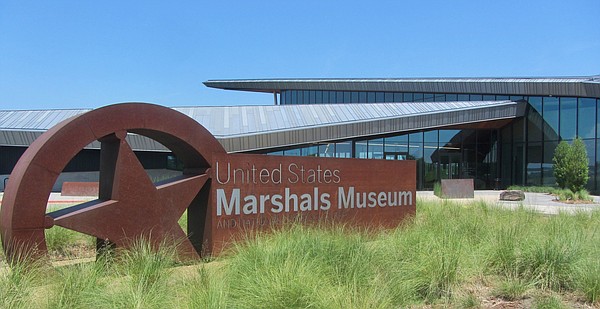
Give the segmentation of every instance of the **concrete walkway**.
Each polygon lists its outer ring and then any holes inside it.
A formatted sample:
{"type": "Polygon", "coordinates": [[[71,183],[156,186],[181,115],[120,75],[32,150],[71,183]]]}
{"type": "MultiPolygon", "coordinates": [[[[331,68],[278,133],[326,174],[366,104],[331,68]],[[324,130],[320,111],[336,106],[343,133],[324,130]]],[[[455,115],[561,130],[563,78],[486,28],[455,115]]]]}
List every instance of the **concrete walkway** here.
{"type": "MultiPolygon", "coordinates": [[[[531,209],[544,214],[557,214],[561,212],[574,213],[581,211],[585,211],[600,210],[600,196],[592,196],[595,203],[585,204],[569,204],[555,201],[553,196],[543,193],[533,193],[525,192],[525,200],[517,202],[505,201],[500,201],[499,196],[502,191],[488,190],[476,190],[473,199],[446,199],[449,201],[459,203],[469,203],[477,201],[482,201],[491,204],[512,209],[516,208],[522,205],[527,208],[531,209]]],[[[439,201],[443,200],[434,195],[432,191],[417,191],[417,198],[428,201],[439,201]]]]}

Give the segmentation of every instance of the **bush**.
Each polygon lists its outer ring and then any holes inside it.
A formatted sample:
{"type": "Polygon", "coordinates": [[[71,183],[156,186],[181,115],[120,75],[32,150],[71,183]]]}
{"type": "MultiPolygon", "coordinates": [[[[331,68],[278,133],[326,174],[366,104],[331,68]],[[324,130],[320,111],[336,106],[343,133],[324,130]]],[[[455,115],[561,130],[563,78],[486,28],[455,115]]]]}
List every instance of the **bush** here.
{"type": "Polygon", "coordinates": [[[582,140],[577,137],[570,146],[567,142],[563,141],[556,147],[553,159],[554,167],[554,175],[560,188],[568,188],[573,192],[577,192],[583,190],[589,179],[588,171],[589,172],[587,152],[584,144],[582,140]]]}

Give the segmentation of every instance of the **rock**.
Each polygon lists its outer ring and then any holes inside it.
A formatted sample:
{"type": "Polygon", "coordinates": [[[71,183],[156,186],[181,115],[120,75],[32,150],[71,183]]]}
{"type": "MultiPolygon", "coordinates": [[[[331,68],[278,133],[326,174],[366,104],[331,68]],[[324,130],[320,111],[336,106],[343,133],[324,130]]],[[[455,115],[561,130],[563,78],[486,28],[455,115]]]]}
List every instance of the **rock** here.
{"type": "Polygon", "coordinates": [[[521,201],[525,199],[525,195],[523,191],[517,190],[507,190],[509,191],[505,191],[500,194],[500,200],[505,201],[521,201]]]}

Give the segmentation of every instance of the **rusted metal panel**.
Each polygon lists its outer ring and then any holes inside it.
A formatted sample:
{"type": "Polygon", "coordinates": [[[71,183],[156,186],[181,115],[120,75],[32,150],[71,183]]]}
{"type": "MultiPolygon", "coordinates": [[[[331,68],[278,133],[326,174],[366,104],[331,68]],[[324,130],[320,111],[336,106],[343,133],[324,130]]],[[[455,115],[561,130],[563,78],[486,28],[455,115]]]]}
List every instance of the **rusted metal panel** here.
{"type": "Polygon", "coordinates": [[[441,182],[442,193],[442,197],[447,198],[474,198],[474,183],[473,179],[442,179],[441,182]]]}

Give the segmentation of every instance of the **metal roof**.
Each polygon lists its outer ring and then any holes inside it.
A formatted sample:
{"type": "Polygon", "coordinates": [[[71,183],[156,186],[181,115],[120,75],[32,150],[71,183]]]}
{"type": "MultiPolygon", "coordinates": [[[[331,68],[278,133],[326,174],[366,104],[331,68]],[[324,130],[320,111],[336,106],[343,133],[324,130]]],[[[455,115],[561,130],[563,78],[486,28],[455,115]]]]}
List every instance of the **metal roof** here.
{"type": "MultiPolygon", "coordinates": [[[[470,101],[464,102],[392,103],[296,105],[192,107],[183,107],[173,108],[196,120],[210,131],[224,146],[229,152],[239,152],[291,146],[326,141],[330,141],[436,127],[519,117],[523,115],[525,103],[509,101],[486,101],[480,102],[470,101]]],[[[15,111],[0,111],[0,145],[27,146],[38,136],[60,121],[87,111],[87,109],[67,110],[15,111]]],[[[166,151],[165,147],[142,136],[130,135],[128,139],[134,149],[166,151]]],[[[97,148],[99,143],[91,143],[88,148],[97,148]]]]}
{"type": "Polygon", "coordinates": [[[402,78],[338,79],[250,79],[210,80],[203,83],[208,87],[233,90],[264,92],[279,92],[283,90],[313,90],[336,91],[376,91],[399,92],[448,93],[467,93],[478,94],[556,96],[600,97],[600,75],[582,77],[527,77],[509,78],[402,78]]]}

